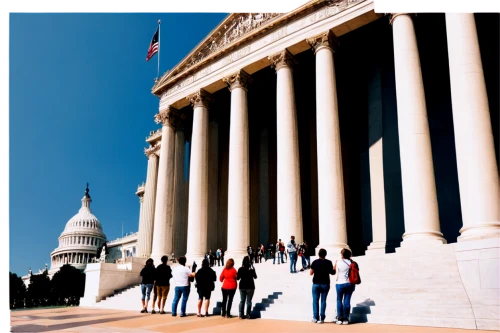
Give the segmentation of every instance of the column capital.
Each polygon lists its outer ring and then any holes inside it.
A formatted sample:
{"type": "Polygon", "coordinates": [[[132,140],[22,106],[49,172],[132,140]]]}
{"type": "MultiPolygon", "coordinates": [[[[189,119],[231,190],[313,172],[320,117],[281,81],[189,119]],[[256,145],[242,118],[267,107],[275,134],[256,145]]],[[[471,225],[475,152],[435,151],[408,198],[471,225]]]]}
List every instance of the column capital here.
{"type": "Polygon", "coordinates": [[[334,51],[338,48],[339,44],[339,43],[335,35],[329,30],[310,38],[307,38],[306,41],[312,48],[316,54],[320,49],[325,48],[332,49],[330,50],[334,51]]]}
{"type": "Polygon", "coordinates": [[[162,110],[154,116],[155,121],[157,124],[161,123],[163,127],[164,126],[169,126],[175,129],[182,125],[181,124],[181,123],[184,118],[185,120],[185,114],[174,108],[170,106],[165,109],[162,110]]]}
{"type": "Polygon", "coordinates": [[[154,155],[159,156],[159,152],[161,145],[161,143],[157,143],[156,145],[148,147],[149,148],[144,148],[144,152],[147,157],[149,158],[154,155]]]}
{"type": "Polygon", "coordinates": [[[223,82],[225,82],[228,86],[230,91],[231,91],[236,88],[241,88],[247,90],[249,85],[251,84],[253,80],[249,74],[242,70],[239,71],[228,76],[223,78],[223,82]]]}
{"type": "Polygon", "coordinates": [[[214,102],[212,95],[207,92],[203,89],[200,89],[199,91],[185,98],[192,104],[193,108],[199,107],[203,107],[208,108],[210,103],[214,102]]]}
{"type": "Polygon", "coordinates": [[[289,68],[293,68],[293,66],[297,64],[296,60],[290,52],[286,49],[285,49],[279,53],[269,56],[268,55],[268,60],[272,63],[272,67],[274,67],[276,71],[276,73],[279,69],[287,67],[289,68]]]}
{"type": "Polygon", "coordinates": [[[145,192],[145,182],[142,183],[142,184],[138,186],[136,193],[136,195],[141,199],[141,203],[145,192]]]}
{"type": "Polygon", "coordinates": [[[408,13],[390,13],[386,15],[389,15],[389,24],[390,22],[391,26],[396,18],[396,17],[406,15],[412,17],[412,16],[416,16],[416,14],[408,13]]]}

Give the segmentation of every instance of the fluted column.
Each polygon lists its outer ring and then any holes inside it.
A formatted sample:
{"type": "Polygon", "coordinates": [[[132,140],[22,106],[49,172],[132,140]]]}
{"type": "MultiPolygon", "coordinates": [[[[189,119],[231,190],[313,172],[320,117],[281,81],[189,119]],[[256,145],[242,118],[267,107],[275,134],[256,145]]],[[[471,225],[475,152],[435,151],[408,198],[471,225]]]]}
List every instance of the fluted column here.
{"type": "Polygon", "coordinates": [[[219,171],[218,150],[218,139],[219,127],[215,110],[211,109],[209,116],[209,150],[208,191],[210,200],[208,202],[207,242],[207,247],[215,253],[217,248],[221,246],[218,242],[218,234],[220,231],[218,227],[218,194],[219,188],[218,175],[219,171]]]}
{"type": "Polygon", "coordinates": [[[159,145],[148,148],[144,150],[148,158],[147,175],[143,198],[144,203],[141,206],[139,224],[138,234],[137,257],[149,257],[151,253],[153,233],[155,209],[156,195],[158,171],[158,155],[159,145]]]}
{"type": "Polygon", "coordinates": [[[201,90],[187,98],[194,108],[192,137],[189,188],[188,226],[187,233],[187,251],[186,256],[190,264],[194,261],[200,262],[207,250],[207,246],[208,194],[208,131],[209,125],[208,108],[209,102],[213,99],[205,90],[201,90]]]}
{"type": "Polygon", "coordinates": [[[391,20],[393,30],[398,121],[401,163],[403,200],[405,227],[402,245],[419,244],[423,242],[446,243],[440,231],[440,225],[430,137],[423,83],[416,37],[412,18],[407,14],[393,14],[391,20]]]}
{"type": "Polygon", "coordinates": [[[460,231],[459,241],[500,236],[500,185],[487,94],[474,15],[462,13],[446,13],[446,23],[450,73],[452,102],[459,184],[462,211],[463,227],[460,231]]]}
{"type": "Polygon", "coordinates": [[[318,182],[319,244],[317,249],[324,248],[331,255],[338,255],[342,248],[349,248],[347,244],[347,235],[342,160],[336,82],[334,64],[334,36],[328,31],[322,34],[306,40],[314,49],[316,57],[316,111],[317,133],[318,182]]]}
{"type": "Polygon", "coordinates": [[[247,102],[247,91],[248,85],[251,81],[250,75],[242,71],[224,78],[223,81],[227,83],[231,92],[231,103],[229,149],[228,194],[228,216],[227,249],[225,257],[234,259],[236,263],[240,263],[243,257],[247,255],[246,249],[250,242],[250,194],[249,153],[248,105],[247,102]]]}
{"type": "Polygon", "coordinates": [[[178,110],[169,107],[155,115],[155,121],[162,124],[162,133],[160,153],[160,160],[158,170],[158,181],[156,197],[153,240],[152,251],[151,256],[156,263],[159,263],[162,256],[171,254],[172,250],[173,235],[172,231],[173,215],[173,200],[174,194],[173,190],[174,180],[174,139],[175,141],[174,132],[181,115],[178,110]]]}
{"type": "Polygon", "coordinates": [[[278,238],[280,238],[285,242],[289,241],[291,234],[295,236],[297,241],[303,241],[302,212],[300,181],[298,130],[293,79],[293,72],[292,67],[296,62],[292,55],[286,49],[278,54],[269,57],[277,73],[277,210],[278,238]]]}
{"type": "Polygon", "coordinates": [[[177,258],[186,254],[186,243],[187,239],[186,231],[187,221],[185,209],[185,203],[186,199],[185,192],[184,169],[185,147],[185,138],[183,125],[175,131],[175,145],[174,178],[174,190],[175,194],[174,199],[174,215],[173,222],[174,248],[173,252],[177,258]]]}

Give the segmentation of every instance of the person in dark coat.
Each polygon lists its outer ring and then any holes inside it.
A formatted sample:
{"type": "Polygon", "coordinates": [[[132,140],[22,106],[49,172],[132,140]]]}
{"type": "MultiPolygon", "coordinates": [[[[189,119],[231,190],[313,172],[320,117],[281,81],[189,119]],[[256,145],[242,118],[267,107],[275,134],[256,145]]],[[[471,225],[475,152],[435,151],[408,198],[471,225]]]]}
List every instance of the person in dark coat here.
{"type": "Polygon", "coordinates": [[[211,292],[215,289],[215,282],[217,278],[214,270],[210,266],[210,262],[205,258],[202,262],[202,267],[197,271],[195,276],[197,292],[199,297],[198,302],[198,312],[197,317],[209,316],[208,311],[210,303],[211,292]],[[204,298],[205,300],[205,315],[201,315],[201,309],[204,298]]]}
{"type": "Polygon", "coordinates": [[[249,256],[245,256],[243,259],[242,266],[238,269],[237,276],[237,280],[240,280],[239,286],[240,296],[241,298],[239,306],[239,319],[250,319],[251,317],[252,300],[255,289],[255,285],[254,281],[257,277],[255,270],[251,263],[249,256]],[[246,316],[244,310],[244,306],[246,300],[246,316]]]}
{"type": "MultiPolygon", "coordinates": [[[[166,301],[170,288],[170,280],[172,277],[172,271],[168,263],[168,256],[165,255],[161,258],[162,264],[158,265],[156,269],[156,282],[155,284],[157,292],[159,313],[165,315],[164,308],[166,301]]],[[[153,309],[152,313],[154,313],[154,303],[153,305],[153,309]]]]}

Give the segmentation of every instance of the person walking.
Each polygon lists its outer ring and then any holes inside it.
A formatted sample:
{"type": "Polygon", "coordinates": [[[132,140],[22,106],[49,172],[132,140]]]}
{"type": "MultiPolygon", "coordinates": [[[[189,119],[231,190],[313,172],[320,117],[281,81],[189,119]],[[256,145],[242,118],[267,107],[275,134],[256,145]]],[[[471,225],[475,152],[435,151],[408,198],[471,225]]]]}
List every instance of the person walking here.
{"type": "Polygon", "coordinates": [[[211,293],[215,288],[216,275],[215,271],[211,268],[208,259],[203,259],[201,267],[196,273],[195,278],[196,282],[196,286],[199,298],[198,299],[198,310],[197,317],[202,317],[209,316],[208,310],[210,303],[211,293]],[[205,315],[201,314],[203,299],[205,299],[205,315]]]}
{"type": "Polygon", "coordinates": [[[240,297],[239,310],[239,319],[251,319],[252,300],[254,293],[255,289],[255,285],[254,281],[257,277],[254,267],[252,267],[249,257],[245,256],[242,262],[242,267],[238,268],[237,279],[240,281],[239,286],[240,297]],[[245,316],[244,307],[246,301],[246,314],[245,316]]]}
{"type": "MultiPolygon", "coordinates": [[[[160,314],[165,314],[164,308],[166,301],[170,288],[170,280],[172,277],[172,271],[168,263],[168,256],[164,255],[161,259],[161,264],[157,266],[156,271],[156,288],[158,300],[158,306],[160,314]]],[[[154,303],[153,305],[153,309],[152,313],[154,313],[154,303]]]]}
{"type": "Polygon", "coordinates": [[[327,252],[325,249],[320,249],[318,253],[319,258],[314,261],[311,266],[310,275],[313,275],[312,295],[313,297],[313,318],[312,322],[321,324],[325,322],[326,301],[330,288],[330,275],[334,275],[335,271],[332,262],[326,258],[327,252]],[[321,309],[319,313],[318,304],[321,298],[321,309]]]}
{"type": "Polygon", "coordinates": [[[221,264],[221,250],[219,247],[216,252],[216,257],[218,265],[219,267],[221,264]]]}
{"type": "Polygon", "coordinates": [[[307,266],[305,267],[308,269],[310,269],[311,265],[310,257],[310,253],[308,245],[306,241],[303,242],[304,250],[304,258],[306,262],[307,266]]]}
{"type": "Polygon", "coordinates": [[[187,302],[190,292],[190,279],[196,275],[187,267],[185,267],[186,262],[186,258],[183,256],[178,259],[179,265],[173,269],[172,273],[175,284],[174,294],[174,298],[172,304],[172,316],[177,316],[177,307],[182,294],[181,312],[179,317],[186,317],[186,306],[187,302]]]}
{"type": "Polygon", "coordinates": [[[232,318],[230,313],[232,305],[233,298],[237,288],[237,272],[234,267],[234,260],[231,258],[227,260],[225,267],[222,271],[220,275],[220,280],[223,284],[221,290],[223,295],[221,316],[227,318],[232,318]]]}
{"type": "Polygon", "coordinates": [[[336,289],[337,295],[337,317],[336,324],[342,324],[346,325],[349,324],[350,306],[350,302],[352,294],[355,289],[355,284],[351,284],[349,280],[349,269],[352,262],[351,257],[351,251],[347,249],[341,249],[341,260],[336,260],[334,269],[335,269],[337,273],[336,289]]]}
{"type": "Polygon", "coordinates": [[[287,245],[287,250],[289,254],[290,262],[290,273],[297,273],[296,269],[297,255],[297,246],[295,242],[295,235],[294,237],[292,234],[291,239],[287,245]]]}
{"type": "Polygon", "coordinates": [[[147,308],[153,286],[155,282],[156,269],[155,268],[153,259],[149,258],[146,263],[143,269],[141,270],[140,275],[142,278],[141,286],[142,298],[141,297],[142,304],[142,308],[141,313],[148,313],[147,308]]]}

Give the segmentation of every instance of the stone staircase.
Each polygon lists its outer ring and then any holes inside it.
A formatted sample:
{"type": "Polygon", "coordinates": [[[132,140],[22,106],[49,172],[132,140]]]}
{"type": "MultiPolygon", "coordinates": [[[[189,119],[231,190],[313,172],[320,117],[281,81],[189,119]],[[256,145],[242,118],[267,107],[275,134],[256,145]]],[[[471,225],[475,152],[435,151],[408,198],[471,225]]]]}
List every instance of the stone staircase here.
{"type": "MultiPolygon", "coordinates": [[[[387,324],[444,327],[470,329],[497,329],[499,322],[498,314],[499,306],[498,289],[490,289],[480,294],[467,293],[457,262],[456,243],[447,245],[433,245],[422,249],[398,248],[396,253],[367,255],[353,258],[359,264],[362,283],[357,286],[351,300],[351,321],[387,324]]],[[[294,274],[289,274],[289,264],[273,265],[271,259],[266,262],[254,265],[259,279],[255,280],[256,289],[253,299],[252,315],[256,318],[307,321],[312,320],[312,279],[308,270],[294,274]]],[[[117,291],[113,296],[95,304],[94,307],[141,311],[141,291],[139,286],[133,286],[129,289],[117,291]]],[[[331,322],[336,318],[336,305],[335,276],[331,276],[332,284],[327,300],[326,321],[331,322]]],[[[212,294],[211,305],[214,314],[220,314],[220,304],[222,300],[221,283],[217,280],[215,289],[212,294]]],[[[197,293],[193,285],[187,305],[187,313],[197,313],[197,293]]],[[[240,298],[238,291],[234,297],[231,314],[237,317],[240,298]]],[[[170,312],[174,293],[172,288],[167,298],[166,311],[170,312]]],[[[223,267],[214,267],[218,277],[223,267]]],[[[299,258],[298,271],[302,266],[299,258]]]]}

